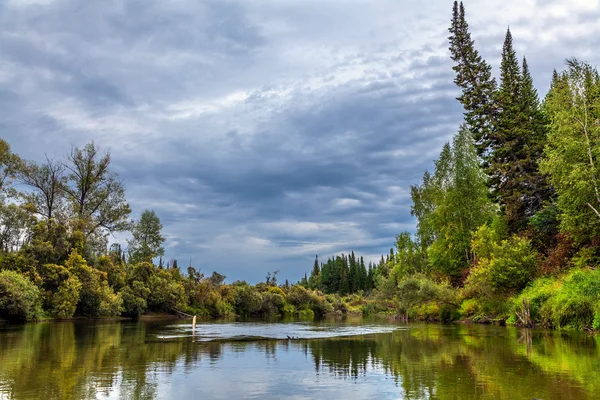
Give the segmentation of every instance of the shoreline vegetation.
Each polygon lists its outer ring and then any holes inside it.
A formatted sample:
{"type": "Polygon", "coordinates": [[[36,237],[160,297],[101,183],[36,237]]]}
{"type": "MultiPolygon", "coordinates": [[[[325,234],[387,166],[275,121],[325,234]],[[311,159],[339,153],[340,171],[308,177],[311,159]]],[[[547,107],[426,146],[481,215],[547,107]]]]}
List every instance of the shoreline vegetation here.
{"type": "Polygon", "coordinates": [[[74,147],[63,160],[48,158],[42,163],[23,160],[0,138],[0,318],[22,321],[80,318],[143,317],[149,313],[172,313],[176,310],[205,318],[235,316],[290,316],[315,319],[326,315],[390,315],[405,320],[434,321],[462,321],[597,332],[600,328],[600,184],[600,75],[595,67],[576,59],[569,59],[563,72],[553,71],[550,89],[543,99],[539,99],[525,58],[517,59],[510,30],[506,32],[498,83],[492,75],[492,67],[480,56],[468,28],[463,3],[454,2],[449,36],[450,52],[465,119],[453,140],[444,146],[431,172],[425,172],[420,183],[411,187],[411,213],[417,220],[416,233],[403,232],[396,237],[395,247],[376,264],[354,254],[339,254],[323,262],[316,258],[311,272],[298,283],[278,282],[278,271],[267,274],[265,281],[254,285],[241,281],[225,284],[226,277],[215,271],[208,277],[190,265],[185,272],[175,261],[163,262],[165,239],[159,217],[151,210],[143,211],[138,221],[131,221],[123,183],[110,167],[110,153],[102,153],[93,141],[82,148],[74,147]],[[129,231],[132,235],[126,246],[108,243],[109,234],[129,231]]]}

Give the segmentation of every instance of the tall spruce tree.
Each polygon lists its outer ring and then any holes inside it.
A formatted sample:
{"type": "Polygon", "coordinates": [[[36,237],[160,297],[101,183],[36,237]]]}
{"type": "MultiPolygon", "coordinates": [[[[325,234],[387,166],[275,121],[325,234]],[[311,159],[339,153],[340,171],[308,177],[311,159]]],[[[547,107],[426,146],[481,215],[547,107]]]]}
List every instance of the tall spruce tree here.
{"type": "Polygon", "coordinates": [[[539,163],[543,157],[544,146],[546,145],[548,129],[547,130],[548,120],[543,111],[537,91],[533,85],[533,81],[526,58],[523,56],[522,67],[522,76],[519,97],[524,118],[523,125],[526,136],[526,143],[521,150],[524,154],[523,161],[523,173],[521,187],[523,193],[524,211],[524,219],[532,216],[549,202],[554,196],[554,190],[539,169],[539,163]]]}
{"type": "Polygon", "coordinates": [[[359,274],[358,265],[354,253],[353,250],[349,258],[349,264],[348,281],[349,293],[353,293],[360,289],[359,286],[359,274]]]}
{"type": "Polygon", "coordinates": [[[487,170],[489,176],[492,192],[503,208],[508,221],[514,222],[522,212],[521,207],[521,200],[518,196],[518,177],[524,170],[519,155],[519,150],[524,145],[525,135],[522,124],[525,118],[522,114],[522,105],[519,98],[521,82],[521,72],[513,45],[510,28],[506,33],[502,54],[501,67],[501,82],[495,97],[498,110],[495,129],[490,136],[490,153],[488,157],[489,164],[487,170]]]}
{"type": "Polygon", "coordinates": [[[318,254],[315,259],[312,271],[308,281],[309,286],[311,289],[315,289],[319,290],[322,289],[321,278],[321,272],[318,259],[318,254]]]}
{"type": "Polygon", "coordinates": [[[364,261],[363,257],[361,255],[360,259],[359,268],[359,290],[363,290],[364,291],[369,290],[368,283],[368,279],[367,272],[364,261]]]}
{"type": "Polygon", "coordinates": [[[490,135],[493,130],[495,115],[494,93],[496,89],[496,83],[491,74],[491,67],[479,54],[475,47],[468,28],[463,3],[455,1],[453,7],[453,16],[449,33],[451,59],[456,63],[453,69],[456,74],[454,82],[462,89],[462,94],[457,98],[464,107],[465,122],[467,129],[471,131],[474,138],[478,154],[485,160],[490,151],[490,135]]]}
{"type": "Polygon", "coordinates": [[[488,172],[493,193],[503,209],[508,228],[511,233],[517,233],[527,227],[528,219],[541,209],[545,200],[549,198],[551,192],[537,166],[542,154],[545,136],[545,122],[540,107],[539,101],[527,63],[524,58],[521,71],[513,46],[512,35],[508,28],[503,47],[501,69],[501,83],[496,95],[498,111],[495,130],[491,136],[488,172]]]}

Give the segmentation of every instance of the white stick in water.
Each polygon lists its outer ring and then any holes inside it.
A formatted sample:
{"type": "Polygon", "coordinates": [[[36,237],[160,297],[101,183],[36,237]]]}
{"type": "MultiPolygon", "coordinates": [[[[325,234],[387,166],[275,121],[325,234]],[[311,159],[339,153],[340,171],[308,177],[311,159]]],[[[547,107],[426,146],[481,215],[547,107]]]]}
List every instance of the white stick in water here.
{"type": "Polygon", "coordinates": [[[195,314],[192,321],[192,326],[194,330],[196,326],[196,316],[195,314]]]}

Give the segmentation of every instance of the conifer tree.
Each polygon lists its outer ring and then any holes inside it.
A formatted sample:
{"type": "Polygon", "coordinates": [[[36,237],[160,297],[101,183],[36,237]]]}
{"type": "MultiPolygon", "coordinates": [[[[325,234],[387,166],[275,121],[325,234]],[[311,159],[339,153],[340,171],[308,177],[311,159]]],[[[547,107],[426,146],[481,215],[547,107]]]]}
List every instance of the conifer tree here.
{"type": "Polygon", "coordinates": [[[496,95],[498,114],[496,121],[496,128],[491,137],[491,151],[488,170],[492,191],[503,209],[508,228],[511,233],[517,233],[527,226],[528,218],[540,209],[551,193],[537,166],[542,154],[545,136],[545,122],[525,57],[521,70],[513,47],[512,36],[509,28],[506,34],[502,55],[501,72],[501,83],[496,95]]]}
{"type": "Polygon", "coordinates": [[[338,293],[343,296],[349,293],[350,291],[349,281],[348,277],[349,273],[348,268],[348,259],[343,253],[342,255],[339,267],[340,276],[339,277],[339,286],[338,293]]]}
{"type": "Polygon", "coordinates": [[[318,289],[320,290],[322,285],[321,284],[320,268],[318,258],[318,254],[315,259],[312,271],[308,281],[309,287],[312,289],[318,289]]]}
{"type": "Polygon", "coordinates": [[[363,290],[364,291],[369,290],[368,283],[368,278],[363,257],[361,255],[360,259],[359,272],[359,290],[363,290]]]}
{"type": "Polygon", "coordinates": [[[358,274],[359,274],[354,252],[352,252],[349,261],[348,281],[349,293],[353,293],[359,290],[358,283],[358,278],[359,280],[358,274]]]}
{"type": "Polygon", "coordinates": [[[465,123],[467,128],[474,137],[478,154],[485,160],[490,151],[489,146],[490,135],[493,129],[495,116],[494,93],[496,89],[495,79],[491,75],[491,67],[479,54],[475,47],[468,28],[463,3],[455,1],[453,7],[453,16],[449,35],[451,59],[456,63],[453,69],[456,74],[454,82],[462,89],[462,94],[457,98],[464,107],[465,123]]]}
{"type": "Polygon", "coordinates": [[[328,259],[326,263],[323,266],[321,270],[321,284],[324,292],[327,293],[332,293],[332,260],[328,259]]]}

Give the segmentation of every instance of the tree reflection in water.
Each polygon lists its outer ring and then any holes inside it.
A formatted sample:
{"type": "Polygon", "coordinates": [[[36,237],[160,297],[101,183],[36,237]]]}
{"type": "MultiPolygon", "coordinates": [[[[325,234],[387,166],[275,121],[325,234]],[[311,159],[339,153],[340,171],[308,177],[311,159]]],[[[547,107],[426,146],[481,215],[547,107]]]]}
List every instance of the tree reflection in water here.
{"type": "MultiPolygon", "coordinates": [[[[28,398],[92,398],[108,396],[136,399],[150,399],[160,397],[161,377],[180,376],[184,380],[199,369],[222,368],[223,357],[239,357],[252,353],[262,354],[265,365],[253,365],[252,370],[264,368],[269,374],[278,373],[280,355],[294,354],[310,361],[307,372],[317,380],[349,380],[361,385],[381,385],[381,381],[372,380],[374,376],[386,376],[401,398],[415,399],[426,398],[449,399],[517,398],[568,399],[600,398],[600,357],[597,338],[585,335],[565,335],[557,332],[525,331],[519,329],[473,326],[416,325],[389,333],[337,338],[305,340],[275,340],[199,342],[192,336],[158,340],[156,334],[164,328],[165,322],[145,323],[115,323],[109,322],[81,323],[65,322],[61,323],[42,323],[19,326],[0,326],[0,393],[15,399],[28,398]]],[[[298,382],[287,382],[288,389],[293,392],[298,382]]],[[[228,382],[204,382],[208,385],[223,385],[228,382]]],[[[310,385],[305,379],[301,384],[310,385]]]]}

